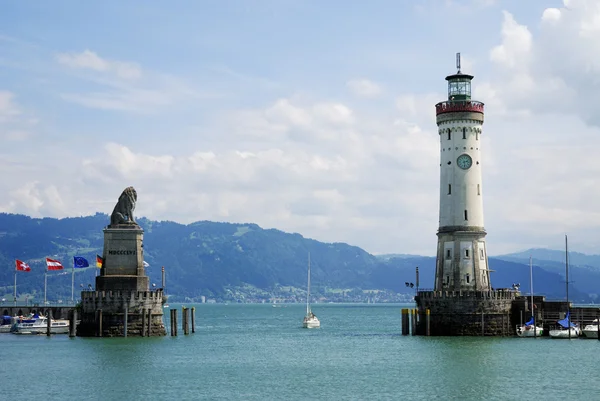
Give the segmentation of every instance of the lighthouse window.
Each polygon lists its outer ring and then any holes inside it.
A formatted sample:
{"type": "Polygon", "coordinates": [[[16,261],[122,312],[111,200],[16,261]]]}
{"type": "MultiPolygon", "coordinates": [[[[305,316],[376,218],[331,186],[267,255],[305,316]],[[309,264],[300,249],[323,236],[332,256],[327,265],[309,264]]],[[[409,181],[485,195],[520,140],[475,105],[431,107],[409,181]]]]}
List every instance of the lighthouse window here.
{"type": "Polygon", "coordinates": [[[451,249],[447,249],[446,252],[446,258],[449,259],[451,258],[451,249]]]}
{"type": "Polygon", "coordinates": [[[467,210],[464,210],[464,220],[468,220],[468,217],[467,210]]]}
{"type": "Polygon", "coordinates": [[[466,283],[469,284],[470,282],[470,275],[468,274],[466,274],[466,283]]]}
{"type": "Polygon", "coordinates": [[[448,184],[448,195],[451,195],[451,184],[448,184]]]}
{"type": "Polygon", "coordinates": [[[476,132],[476,140],[478,140],[478,134],[480,133],[476,132]]]}
{"type": "Polygon", "coordinates": [[[463,127],[463,139],[466,139],[466,128],[463,127]]]}
{"type": "Polygon", "coordinates": [[[447,139],[450,140],[451,140],[451,129],[448,129],[447,132],[447,139]]]}
{"type": "Polygon", "coordinates": [[[470,257],[469,254],[469,249],[465,249],[465,258],[469,258],[470,257]]]}
{"type": "Polygon", "coordinates": [[[480,195],[480,184],[477,184],[477,195],[480,195]]]}
{"type": "Polygon", "coordinates": [[[482,259],[483,261],[484,257],[484,250],[482,249],[480,249],[480,259],[482,259]]]}

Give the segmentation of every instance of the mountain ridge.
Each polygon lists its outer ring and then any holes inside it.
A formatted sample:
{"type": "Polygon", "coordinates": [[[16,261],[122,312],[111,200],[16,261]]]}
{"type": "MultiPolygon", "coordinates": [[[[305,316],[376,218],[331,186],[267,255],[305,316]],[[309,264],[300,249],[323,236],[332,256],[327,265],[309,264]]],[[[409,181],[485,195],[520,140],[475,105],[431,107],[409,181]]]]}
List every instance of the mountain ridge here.
{"type": "MultiPolygon", "coordinates": [[[[256,302],[277,298],[303,302],[306,283],[307,255],[311,253],[312,282],[316,296],[325,301],[364,300],[375,293],[382,300],[409,300],[415,289],[405,286],[406,282],[415,282],[415,266],[420,268],[420,289],[432,287],[435,268],[435,257],[404,254],[372,255],[359,247],[339,242],[327,243],[304,237],[298,233],[288,233],[275,229],[264,229],[253,223],[236,223],[201,221],[185,224],[168,221],[155,221],[142,217],[137,220],[144,230],[144,258],[151,266],[146,270],[152,283],[160,285],[160,266],[165,266],[167,274],[167,291],[175,299],[197,299],[201,296],[221,301],[256,302]]],[[[63,218],[32,218],[27,216],[2,213],[0,217],[0,294],[11,297],[13,286],[14,258],[31,262],[32,273],[19,273],[18,294],[28,294],[38,300],[43,290],[44,256],[60,258],[69,271],[73,255],[84,256],[91,261],[102,252],[103,240],[102,230],[109,222],[108,215],[100,213],[90,216],[63,218]]],[[[518,260],[519,254],[509,255],[503,257],[490,257],[490,267],[496,271],[491,278],[495,288],[509,287],[520,281],[522,290],[529,288],[529,266],[518,260]]],[[[536,290],[555,298],[564,297],[564,280],[555,261],[542,261],[534,267],[536,290]]],[[[48,297],[70,298],[71,278],[65,273],[48,275],[48,297]]],[[[593,285],[600,283],[600,276],[591,275],[594,283],[577,283],[571,287],[572,298],[587,302],[598,292],[593,285]]],[[[96,268],[75,270],[75,279],[77,290],[93,284],[96,268]]],[[[587,269],[574,266],[576,274],[587,269]]]]}

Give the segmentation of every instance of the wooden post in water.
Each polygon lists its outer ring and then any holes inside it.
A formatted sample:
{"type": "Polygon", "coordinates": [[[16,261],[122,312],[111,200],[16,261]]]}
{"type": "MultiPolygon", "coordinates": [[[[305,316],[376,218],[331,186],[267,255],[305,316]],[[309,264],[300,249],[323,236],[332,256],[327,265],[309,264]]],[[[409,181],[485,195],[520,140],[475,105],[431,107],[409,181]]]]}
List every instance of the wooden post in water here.
{"type": "Polygon", "coordinates": [[[47,336],[50,336],[51,334],[51,324],[52,316],[51,311],[52,310],[48,309],[47,314],[47,336]]]}
{"type": "Polygon", "coordinates": [[[77,313],[77,309],[75,308],[70,311],[69,332],[69,337],[75,337],[76,335],[76,329],[77,313]]]}
{"type": "Polygon", "coordinates": [[[191,329],[192,333],[195,333],[195,307],[192,307],[191,310],[191,329]]]}
{"type": "Polygon", "coordinates": [[[98,335],[99,337],[103,337],[103,318],[102,309],[99,309],[98,312],[98,335]]]}
{"type": "Polygon", "coordinates": [[[150,337],[152,332],[152,309],[150,308],[148,309],[147,322],[147,336],[150,337]]]}
{"type": "Polygon", "coordinates": [[[141,326],[141,335],[143,338],[146,334],[145,335],[146,329],[146,310],[144,309],[142,309],[141,314],[142,321],[141,326]]]}
{"type": "Polygon", "coordinates": [[[170,326],[171,336],[173,336],[175,335],[174,330],[174,322],[173,313],[174,309],[171,309],[169,310],[170,314],[170,326]]]}
{"type": "Polygon", "coordinates": [[[481,324],[482,334],[480,335],[484,336],[485,335],[484,320],[484,313],[482,310],[481,317],[481,324]]]}
{"type": "Polygon", "coordinates": [[[401,319],[402,326],[401,331],[402,329],[402,335],[408,335],[409,333],[409,320],[408,309],[404,308],[401,310],[402,316],[402,321],[401,319]]]}
{"type": "Polygon", "coordinates": [[[430,336],[430,309],[426,309],[426,336],[430,336]]]}
{"type": "Polygon", "coordinates": [[[174,309],[173,312],[173,320],[175,336],[179,335],[178,334],[178,330],[177,315],[177,309],[174,309]]]}
{"type": "Polygon", "coordinates": [[[123,336],[126,337],[127,337],[128,325],[128,306],[129,305],[125,304],[124,313],[124,323],[123,336]]]}
{"type": "Polygon", "coordinates": [[[410,308],[411,326],[411,335],[414,336],[416,335],[416,324],[417,320],[416,319],[417,311],[418,310],[410,308]]]}
{"type": "Polygon", "coordinates": [[[184,335],[188,335],[189,333],[189,308],[186,307],[182,309],[183,315],[183,327],[184,335]]]}

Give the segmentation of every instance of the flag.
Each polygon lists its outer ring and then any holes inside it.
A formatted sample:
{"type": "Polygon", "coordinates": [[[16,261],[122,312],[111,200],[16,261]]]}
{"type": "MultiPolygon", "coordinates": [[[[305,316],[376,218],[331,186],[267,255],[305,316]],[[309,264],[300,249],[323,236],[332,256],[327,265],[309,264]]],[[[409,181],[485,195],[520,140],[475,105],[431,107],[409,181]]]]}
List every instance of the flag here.
{"type": "Polygon", "coordinates": [[[31,271],[31,269],[29,265],[17,259],[16,262],[16,270],[19,271],[23,271],[27,272],[31,271]]]}
{"type": "Polygon", "coordinates": [[[83,257],[78,256],[74,256],[74,268],[82,268],[89,267],[89,263],[88,260],[83,257]]]}
{"type": "Polygon", "coordinates": [[[46,258],[47,270],[62,270],[63,268],[63,266],[60,261],[54,259],[48,258],[46,258]]]}
{"type": "Polygon", "coordinates": [[[145,267],[149,267],[150,265],[145,261],[143,261],[143,266],[145,267]]]}
{"type": "Polygon", "coordinates": [[[98,268],[102,268],[104,262],[103,258],[98,255],[96,257],[96,267],[98,268]]]}

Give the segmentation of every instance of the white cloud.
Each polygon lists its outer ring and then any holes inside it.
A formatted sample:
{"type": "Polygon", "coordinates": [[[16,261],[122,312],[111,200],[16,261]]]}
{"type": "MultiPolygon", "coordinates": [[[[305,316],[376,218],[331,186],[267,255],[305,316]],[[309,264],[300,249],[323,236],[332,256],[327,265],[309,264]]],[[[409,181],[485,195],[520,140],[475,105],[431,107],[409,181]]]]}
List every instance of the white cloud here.
{"type": "Polygon", "coordinates": [[[359,96],[368,97],[376,97],[383,92],[382,88],[376,83],[370,80],[366,79],[354,79],[347,82],[346,84],[349,90],[354,94],[359,96]]]}
{"type": "Polygon", "coordinates": [[[14,118],[21,113],[20,112],[17,106],[14,101],[14,94],[8,91],[0,91],[0,124],[14,118]]]}
{"type": "Polygon", "coordinates": [[[184,82],[179,79],[169,75],[144,70],[136,63],[105,59],[90,50],[86,50],[80,53],[60,53],[55,56],[56,61],[63,66],[90,72],[81,76],[72,76],[97,85],[93,90],[60,93],[60,97],[64,100],[78,104],[88,108],[149,114],[161,109],[184,101],[214,98],[214,95],[197,92],[184,82]],[[102,89],[98,90],[98,84],[102,89]]]}
{"type": "Polygon", "coordinates": [[[493,48],[490,54],[491,59],[496,62],[510,68],[515,68],[520,65],[527,63],[533,43],[532,42],[532,36],[529,30],[526,26],[518,24],[510,12],[504,11],[504,21],[502,27],[502,44],[493,48]]]}
{"type": "Polygon", "coordinates": [[[101,72],[112,73],[116,75],[117,77],[125,79],[139,79],[142,75],[142,71],[139,65],[130,62],[126,62],[103,59],[95,53],[87,49],[80,53],[60,53],[56,55],[56,59],[59,63],[72,68],[76,68],[89,69],[101,72]]]}

